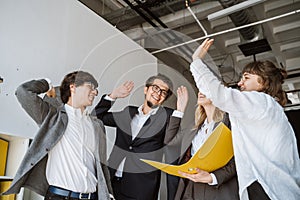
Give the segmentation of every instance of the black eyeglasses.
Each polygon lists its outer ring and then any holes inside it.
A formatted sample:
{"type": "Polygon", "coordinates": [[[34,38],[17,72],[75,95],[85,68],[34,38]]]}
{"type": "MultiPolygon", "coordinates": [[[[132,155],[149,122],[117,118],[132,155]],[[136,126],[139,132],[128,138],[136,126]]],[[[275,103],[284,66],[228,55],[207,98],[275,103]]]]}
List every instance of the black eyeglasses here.
{"type": "Polygon", "coordinates": [[[165,98],[168,96],[169,92],[163,89],[162,89],[158,86],[154,84],[153,85],[149,85],[148,87],[152,86],[152,90],[158,94],[165,98]]]}
{"type": "Polygon", "coordinates": [[[90,82],[85,82],[84,85],[87,86],[90,90],[94,92],[95,90],[98,94],[98,91],[94,84],[90,82]]]}

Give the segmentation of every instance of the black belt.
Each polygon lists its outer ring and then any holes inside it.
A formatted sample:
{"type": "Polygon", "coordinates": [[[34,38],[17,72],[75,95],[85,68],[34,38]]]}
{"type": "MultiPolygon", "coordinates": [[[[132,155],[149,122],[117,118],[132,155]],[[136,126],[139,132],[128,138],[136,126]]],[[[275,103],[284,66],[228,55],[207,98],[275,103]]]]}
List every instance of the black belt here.
{"type": "Polygon", "coordinates": [[[51,193],[62,196],[67,197],[75,198],[80,199],[96,199],[97,197],[97,192],[91,193],[81,193],[75,192],[65,189],[53,186],[49,186],[49,189],[48,189],[51,193]]]}
{"type": "Polygon", "coordinates": [[[121,181],[122,179],[122,177],[114,176],[113,179],[113,181],[121,181]]]}

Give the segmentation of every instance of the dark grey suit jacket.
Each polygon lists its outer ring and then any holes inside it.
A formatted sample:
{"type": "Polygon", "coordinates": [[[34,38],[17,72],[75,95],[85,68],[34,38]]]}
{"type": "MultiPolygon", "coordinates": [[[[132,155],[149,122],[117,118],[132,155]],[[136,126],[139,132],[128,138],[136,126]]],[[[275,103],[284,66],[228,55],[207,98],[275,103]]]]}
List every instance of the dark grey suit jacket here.
{"type": "MultiPolygon", "coordinates": [[[[238,186],[237,177],[234,159],[231,159],[225,166],[213,172],[217,179],[218,184],[213,186],[203,183],[195,183],[187,179],[180,179],[176,194],[175,199],[176,200],[182,199],[182,197],[185,191],[189,192],[193,196],[195,200],[239,200],[238,190],[238,186]]],[[[182,161],[186,158],[188,149],[191,147],[192,141],[196,134],[198,130],[195,130],[191,127],[181,131],[176,137],[182,138],[181,156],[179,160],[180,165],[186,161],[182,161]]],[[[170,127],[178,127],[180,120],[176,119],[170,119],[170,127]]],[[[229,122],[227,114],[223,121],[228,127],[229,122]]],[[[168,128],[167,132],[171,131],[179,131],[179,129],[173,128],[172,130],[168,128]]],[[[175,140],[176,138],[172,139],[175,140]]]]}
{"type": "MultiPolygon", "coordinates": [[[[18,193],[21,187],[25,187],[34,191],[43,196],[45,196],[49,185],[45,176],[48,153],[62,137],[67,126],[68,118],[63,105],[58,107],[48,103],[42,99],[37,95],[47,91],[49,88],[48,84],[46,80],[33,80],[23,84],[17,88],[16,95],[20,103],[25,110],[40,127],[23,160],[15,176],[11,186],[4,194],[18,193]]],[[[96,138],[97,152],[95,153],[97,177],[98,181],[98,199],[109,199],[109,193],[113,193],[112,192],[106,158],[106,138],[103,123],[95,117],[91,117],[95,132],[96,138]]]]}
{"type": "Polygon", "coordinates": [[[137,136],[132,141],[131,123],[132,119],[138,112],[138,107],[134,106],[129,106],[118,112],[109,112],[113,102],[105,100],[103,95],[101,100],[95,108],[96,116],[103,121],[105,125],[117,128],[116,129],[116,140],[110,156],[108,160],[111,176],[115,175],[116,170],[123,159],[126,157],[122,179],[121,189],[121,193],[129,198],[144,200],[152,200],[157,199],[160,183],[160,178],[161,172],[149,165],[139,160],[142,159],[147,159],[161,161],[165,146],[167,141],[171,140],[172,136],[166,136],[166,129],[169,123],[170,118],[177,118],[171,116],[174,110],[164,107],[160,107],[155,114],[150,116],[141,129],[137,136]]]}

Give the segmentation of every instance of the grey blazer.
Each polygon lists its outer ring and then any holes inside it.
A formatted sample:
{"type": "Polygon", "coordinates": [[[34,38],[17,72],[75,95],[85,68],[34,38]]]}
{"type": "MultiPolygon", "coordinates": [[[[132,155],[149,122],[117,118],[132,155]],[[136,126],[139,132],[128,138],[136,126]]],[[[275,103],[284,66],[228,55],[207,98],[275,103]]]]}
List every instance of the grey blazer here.
{"type": "MultiPolygon", "coordinates": [[[[39,126],[40,128],[26,153],[10,187],[4,194],[18,193],[21,187],[25,187],[30,189],[43,196],[45,195],[49,186],[46,177],[46,165],[49,151],[53,148],[63,135],[67,126],[68,121],[68,117],[63,105],[58,107],[43,100],[37,95],[47,91],[49,88],[47,81],[42,79],[43,80],[32,80],[21,85],[17,88],[16,95],[18,100],[24,109],[39,126]]],[[[107,168],[106,153],[106,139],[104,126],[102,122],[95,117],[91,117],[96,135],[97,147],[97,153],[95,153],[96,165],[98,184],[98,199],[109,199],[109,193],[112,193],[110,182],[109,173],[107,168]]]]}

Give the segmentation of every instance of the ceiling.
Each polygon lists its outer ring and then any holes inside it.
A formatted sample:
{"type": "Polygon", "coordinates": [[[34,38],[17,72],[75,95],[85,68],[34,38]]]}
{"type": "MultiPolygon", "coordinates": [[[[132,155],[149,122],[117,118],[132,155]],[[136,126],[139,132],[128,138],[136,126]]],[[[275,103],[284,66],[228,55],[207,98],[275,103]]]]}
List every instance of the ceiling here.
{"type": "Polygon", "coordinates": [[[216,75],[227,85],[235,87],[240,77],[241,71],[245,64],[254,60],[270,60],[276,63],[278,67],[286,68],[288,77],[284,84],[284,88],[293,104],[299,104],[300,88],[300,0],[250,0],[246,1],[236,0],[125,0],[79,0],[92,10],[146,49],[159,59],[159,61],[175,69],[193,83],[193,80],[189,71],[189,65],[193,51],[206,37],[214,37],[215,41],[209,52],[208,62],[216,75]]]}

